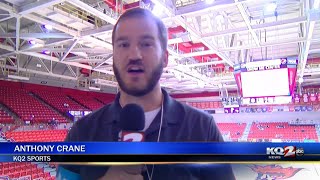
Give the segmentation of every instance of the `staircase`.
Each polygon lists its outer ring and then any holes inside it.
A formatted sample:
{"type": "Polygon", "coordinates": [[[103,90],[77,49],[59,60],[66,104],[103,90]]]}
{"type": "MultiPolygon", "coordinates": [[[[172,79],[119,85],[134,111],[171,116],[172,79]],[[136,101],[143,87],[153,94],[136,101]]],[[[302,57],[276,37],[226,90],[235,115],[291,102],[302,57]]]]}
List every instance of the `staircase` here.
{"type": "Polygon", "coordinates": [[[0,103],[0,108],[6,112],[15,120],[15,124],[17,125],[21,125],[25,123],[20,119],[18,115],[12,111],[5,105],[0,103]]]}
{"type": "Polygon", "coordinates": [[[44,100],[35,94],[31,92],[30,91],[29,95],[32,96],[44,105],[58,114],[59,114],[65,118],[70,122],[72,122],[71,118],[62,113],[55,108],[46,103],[44,100]]]}
{"type": "Polygon", "coordinates": [[[92,110],[84,104],[82,104],[82,103],[78,101],[74,98],[68,95],[67,97],[73,101],[79,104],[89,110],[92,110]]]}
{"type": "Polygon", "coordinates": [[[244,130],[243,134],[241,138],[242,141],[247,141],[248,137],[252,124],[253,123],[247,123],[246,128],[244,130]]]}
{"type": "Polygon", "coordinates": [[[104,105],[106,105],[103,101],[97,98],[93,98],[104,105]]]}

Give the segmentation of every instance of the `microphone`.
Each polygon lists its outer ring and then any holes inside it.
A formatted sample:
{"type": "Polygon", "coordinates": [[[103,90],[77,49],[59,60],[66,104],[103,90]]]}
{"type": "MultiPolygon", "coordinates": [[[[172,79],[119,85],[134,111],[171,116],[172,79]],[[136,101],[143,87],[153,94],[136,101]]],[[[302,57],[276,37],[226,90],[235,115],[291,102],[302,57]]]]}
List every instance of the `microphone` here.
{"type": "MultiPolygon", "coordinates": [[[[143,109],[139,105],[135,104],[129,104],[122,108],[120,112],[120,116],[119,127],[122,129],[119,133],[119,142],[142,142],[145,140],[144,136],[144,132],[139,132],[144,129],[145,123],[145,117],[143,109]]],[[[144,166],[142,165],[126,165],[124,166],[113,166],[112,169],[116,170],[114,171],[124,172],[128,175],[141,175],[144,166]]]]}
{"type": "Polygon", "coordinates": [[[126,142],[142,142],[146,139],[145,138],[144,132],[140,132],[144,129],[145,123],[145,117],[143,109],[139,105],[135,104],[129,104],[124,107],[123,108],[120,113],[120,122],[119,122],[121,130],[119,134],[119,141],[126,142]]]}

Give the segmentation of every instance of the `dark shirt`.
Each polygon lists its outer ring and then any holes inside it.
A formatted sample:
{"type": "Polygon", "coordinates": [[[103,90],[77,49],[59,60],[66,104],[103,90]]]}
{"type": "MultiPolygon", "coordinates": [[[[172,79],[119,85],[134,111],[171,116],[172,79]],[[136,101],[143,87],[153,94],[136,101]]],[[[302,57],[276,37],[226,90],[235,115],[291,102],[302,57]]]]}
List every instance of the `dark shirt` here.
{"type": "MultiPolygon", "coordinates": [[[[162,129],[159,142],[223,142],[223,139],[211,115],[179,102],[170,97],[165,90],[162,90],[164,97],[164,108],[162,129]]],[[[121,129],[119,127],[119,115],[122,108],[119,103],[119,99],[120,95],[118,94],[114,102],[88,115],[76,122],[70,131],[66,139],[69,142],[99,141],[103,142],[118,141],[118,135],[121,129]]],[[[183,179],[187,180],[200,179],[216,179],[233,180],[234,176],[231,167],[228,165],[216,165],[201,167],[192,166],[188,165],[184,166],[179,165],[155,165],[154,168],[152,180],[172,180],[183,179]]],[[[96,179],[103,176],[109,167],[93,166],[68,166],[64,165],[63,168],[74,172],[81,175],[82,179],[96,179]]],[[[150,142],[157,141],[161,118],[161,110],[151,124],[145,133],[145,141],[150,142]]],[[[144,179],[148,179],[147,173],[143,173],[144,179]]],[[[150,173],[151,171],[151,166],[147,166],[150,173]]]]}

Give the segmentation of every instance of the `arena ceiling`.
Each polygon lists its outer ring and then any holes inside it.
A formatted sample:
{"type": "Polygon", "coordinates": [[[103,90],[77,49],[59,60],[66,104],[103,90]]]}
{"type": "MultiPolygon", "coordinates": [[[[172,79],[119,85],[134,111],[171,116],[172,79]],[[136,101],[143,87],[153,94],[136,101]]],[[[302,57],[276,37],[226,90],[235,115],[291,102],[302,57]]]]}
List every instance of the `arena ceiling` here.
{"type": "Polygon", "coordinates": [[[45,80],[50,79],[63,82],[74,82],[77,87],[94,89],[99,88],[104,89],[117,87],[112,68],[112,53],[111,36],[112,28],[120,14],[126,9],[138,6],[148,8],[163,19],[169,31],[169,65],[166,69],[161,79],[162,86],[174,93],[212,91],[227,89],[233,91],[237,89],[232,72],[234,65],[240,62],[248,62],[257,60],[283,58],[297,58],[299,62],[297,82],[300,76],[304,79],[302,85],[320,85],[320,19],[319,0],[195,0],[145,0],[141,1],[127,0],[123,1],[107,0],[0,0],[0,77],[12,79],[30,80],[35,78],[45,80]]]}

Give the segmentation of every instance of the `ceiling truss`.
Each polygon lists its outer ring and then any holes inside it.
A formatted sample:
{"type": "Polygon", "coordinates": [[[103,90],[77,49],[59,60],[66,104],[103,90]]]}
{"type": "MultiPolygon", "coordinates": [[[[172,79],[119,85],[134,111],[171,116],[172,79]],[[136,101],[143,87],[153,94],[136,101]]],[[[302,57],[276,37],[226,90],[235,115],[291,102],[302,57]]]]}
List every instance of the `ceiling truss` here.
{"type": "MultiPolygon", "coordinates": [[[[185,0],[178,1],[160,0],[152,0],[153,6],[161,9],[163,13],[161,17],[169,29],[170,40],[168,50],[170,54],[169,63],[161,80],[162,85],[174,92],[209,91],[218,91],[222,84],[229,90],[237,90],[231,70],[235,64],[257,60],[293,57],[299,58],[299,77],[305,80],[306,84],[320,84],[318,70],[311,67],[309,59],[318,59],[320,55],[320,19],[319,0],[281,0],[276,1],[266,0],[217,0],[208,5],[205,1],[185,0]],[[277,9],[272,13],[265,12],[267,3],[278,2],[277,9]],[[307,77],[311,73],[311,77],[307,77]]],[[[91,79],[103,79],[111,84],[100,84],[99,87],[107,86],[114,87],[116,83],[112,69],[112,54],[111,33],[120,11],[119,7],[125,8],[139,3],[131,0],[126,0],[119,4],[112,4],[112,0],[103,2],[96,0],[48,0],[26,1],[13,0],[9,1],[0,1],[0,52],[0,59],[8,63],[0,64],[3,68],[7,68],[12,73],[19,73],[29,77],[36,73],[40,76],[78,81],[84,78],[91,79]],[[45,29],[42,25],[52,25],[52,30],[45,29]],[[29,44],[30,40],[35,44],[29,44]]],[[[152,7],[147,4],[141,3],[144,7],[152,7]]]]}

